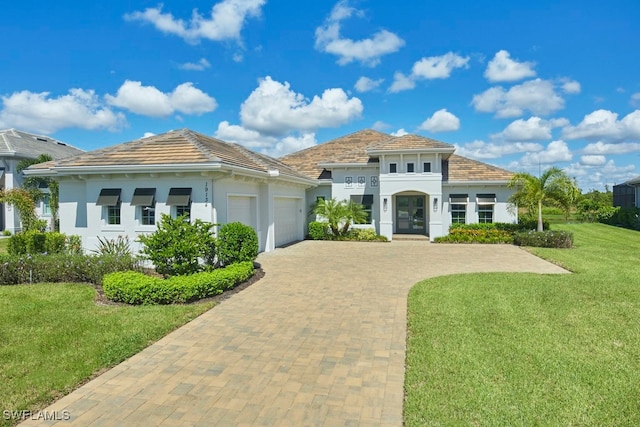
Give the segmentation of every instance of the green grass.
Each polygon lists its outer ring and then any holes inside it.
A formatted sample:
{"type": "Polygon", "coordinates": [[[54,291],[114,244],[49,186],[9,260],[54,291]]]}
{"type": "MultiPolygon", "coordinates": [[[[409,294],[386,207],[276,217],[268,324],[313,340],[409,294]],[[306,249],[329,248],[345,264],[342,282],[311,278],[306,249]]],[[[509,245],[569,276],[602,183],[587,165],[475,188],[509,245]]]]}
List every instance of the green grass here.
{"type": "Polygon", "coordinates": [[[7,252],[7,248],[9,240],[9,238],[1,238],[0,241],[0,254],[8,253],[7,252]]]}
{"type": "MultiPolygon", "coordinates": [[[[34,285],[0,286],[0,389],[0,410],[37,410],[72,390],[100,370],[113,366],[138,352],[153,342],[212,307],[213,303],[165,306],[99,306],[94,303],[95,291],[91,286],[80,284],[40,284],[34,285]]],[[[10,425],[10,421],[0,419],[0,425],[10,425]]]]}
{"type": "Polygon", "coordinates": [[[405,422],[407,426],[434,426],[467,425],[497,426],[562,425],[623,426],[640,425],[640,251],[640,233],[599,224],[567,224],[553,228],[573,231],[575,240],[575,249],[530,249],[536,254],[564,266],[575,273],[568,275],[502,274],[473,274],[441,277],[419,282],[409,294],[409,328],[405,385],[405,422]]]}

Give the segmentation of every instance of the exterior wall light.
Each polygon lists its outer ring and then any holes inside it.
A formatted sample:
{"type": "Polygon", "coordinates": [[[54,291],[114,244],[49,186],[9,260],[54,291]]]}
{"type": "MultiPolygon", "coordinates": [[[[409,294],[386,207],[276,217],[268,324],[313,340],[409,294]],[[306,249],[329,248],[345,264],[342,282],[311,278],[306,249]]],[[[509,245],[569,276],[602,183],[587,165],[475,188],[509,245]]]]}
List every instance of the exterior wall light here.
{"type": "Polygon", "coordinates": [[[387,198],[383,198],[383,210],[386,212],[388,208],[388,200],[387,198]]]}
{"type": "Polygon", "coordinates": [[[433,211],[436,212],[438,211],[438,198],[436,197],[434,198],[433,207],[433,211]]]}

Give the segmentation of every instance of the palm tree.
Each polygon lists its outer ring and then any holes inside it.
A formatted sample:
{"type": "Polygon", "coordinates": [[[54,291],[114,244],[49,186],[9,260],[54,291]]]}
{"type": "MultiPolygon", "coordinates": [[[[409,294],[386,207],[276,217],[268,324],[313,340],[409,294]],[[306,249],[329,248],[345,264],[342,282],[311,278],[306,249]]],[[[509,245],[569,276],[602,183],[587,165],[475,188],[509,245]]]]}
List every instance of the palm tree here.
{"type": "MultiPolygon", "coordinates": [[[[53,227],[56,231],[58,227],[59,188],[58,182],[50,178],[45,177],[25,176],[23,179],[22,187],[28,190],[33,195],[34,201],[40,200],[44,196],[40,189],[45,187],[49,189],[50,204],[53,227]]],[[[52,161],[54,159],[48,154],[44,153],[33,159],[24,159],[19,162],[17,166],[17,172],[21,172],[30,166],[36,164],[52,161]]]]}
{"type": "Polygon", "coordinates": [[[363,223],[367,220],[367,215],[364,209],[363,205],[356,203],[351,200],[347,201],[340,201],[333,198],[329,200],[319,199],[315,206],[313,207],[312,212],[317,215],[321,216],[328,224],[331,231],[334,236],[345,236],[353,223],[363,223]]]}
{"type": "Polygon", "coordinates": [[[537,230],[542,232],[543,228],[542,211],[543,202],[549,201],[555,204],[561,208],[566,212],[568,212],[574,201],[575,196],[579,191],[574,181],[565,174],[567,173],[556,167],[548,168],[539,178],[524,172],[515,174],[508,184],[510,188],[516,188],[515,192],[508,200],[515,205],[527,207],[531,213],[537,208],[538,223],[537,230]]]}
{"type": "Polygon", "coordinates": [[[341,231],[341,235],[346,235],[351,224],[358,224],[365,223],[367,218],[367,214],[364,209],[364,205],[354,202],[353,200],[349,200],[344,204],[345,210],[345,221],[341,231]]]}

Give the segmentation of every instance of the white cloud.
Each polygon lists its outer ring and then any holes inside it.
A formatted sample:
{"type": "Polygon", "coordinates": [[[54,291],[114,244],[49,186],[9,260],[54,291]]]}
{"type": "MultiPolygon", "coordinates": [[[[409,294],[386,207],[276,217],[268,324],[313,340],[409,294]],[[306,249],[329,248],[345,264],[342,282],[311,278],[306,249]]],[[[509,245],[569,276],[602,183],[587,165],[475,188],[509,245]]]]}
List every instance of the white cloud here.
{"type": "Polygon", "coordinates": [[[210,18],[206,18],[193,9],[191,19],[187,22],[181,19],[177,19],[170,13],[162,13],[162,6],[155,8],[147,8],[142,12],[138,11],[124,15],[124,19],[128,21],[139,21],[151,23],[155,28],[164,33],[176,35],[191,43],[197,43],[202,39],[217,41],[240,39],[240,33],[248,17],[260,16],[261,8],[267,0],[223,0],[212,7],[210,18]]]}
{"type": "Polygon", "coordinates": [[[288,82],[281,83],[268,76],[259,81],[259,85],[242,104],[240,115],[243,126],[268,135],[282,135],[293,130],[300,130],[309,131],[324,127],[337,127],[361,116],[363,109],[361,101],[355,97],[349,98],[341,88],[326,89],[321,96],[315,96],[310,100],[302,95],[291,90],[288,82]]]}
{"type": "Polygon", "coordinates": [[[584,155],[580,157],[580,162],[582,165],[593,166],[601,166],[605,164],[606,162],[606,157],[603,155],[584,155]]]}
{"type": "Polygon", "coordinates": [[[355,87],[356,91],[361,92],[367,92],[378,88],[382,83],[385,79],[380,79],[374,80],[363,76],[358,79],[354,87],[355,87]]]}
{"type": "Polygon", "coordinates": [[[640,152],[640,143],[629,142],[611,143],[605,143],[601,141],[597,141],[599,142],[587,144],[583,150],[584,154],[591,154],[595,155],[600,154],[622,154],[634,152],[640,152]]]}
{"type": "Polygon", "coordinates": [[[408,132],[403,128],[401,128],[394,132],[392,132],[389,134],[395,137],[400,137],[408,134],[408,132]]]}
{"type": "Polygon", "coordinates": [[[493,87],[478,95],[474,95],[472,103],[477,111],[486,112],[494,112],[497,117],[501,118],[518,116],[524,114],[525,110],[537,115],[546,115],[564,108],[564,99],[557,94],[552,83],[548,81],[540,79],[534,79],[512,87],[507,91],[501,87],[493,87]]]}
{"type": "Polygon", "coordinates": [[[449,52],[441,56],[425,57],[414,63],[411,74],[407,75],[397,71],[394,75],[394,81],[387,91],[394,93],[415,88],[417,80],[430,79],[445,79],[450,77],[454,69],[461,68],[468,68],[469,57],[463,57],[452,52],[449,52]]]}
{"type": "Polygon", "coordinates": [[[573,163],[564,169],[569,176],[577,179],[579,187],[584,190],[596,188],[602,189],[606,185],[611,186],[615,184],[624,182],[636,176],[635,165],[617,166],[613,160],[609,160],[603,165],[588,165],[580,163],[573,163]]]}
{"type": "Polygon", "coordinates": [[[520,142],[504,144],[490,143],[478,140],[460,146],[456,146],[456,154],[476,159],[492,159],[517,153],[535,153],[543,150],[543,146],[539,144],[530,142],[520,142]]]}
{"type": "Polygon", "coordinates": [[[146,138],[151,137],[156,135],[155,133],[151,132],[146,132],[144,133],[142,138],[146,138]]]}
{"type": "Polygon", "coordinates": [[[590,139],[598,139],[610,141],[620,141],[626,139],[636,139],[640,138],[640,110],[636,110],[630,113],[621,120],[618,120],[618,114],[608,110],[600,109],[586,115],[582,121],[576,126],[568,126],[563,129],[563,136],[568,139],[577,139],[581,138],[590,139]]]}
{"type": "Polygon", "coordinates": [[[206,69],[211,67],[211,65],[207,59],[203,58],[200,59],[200,60],[194,63],[188,62],[180,65],[179,68],[184,69],[182,70],[198,71],[202,71],[206,69]]]}
{"type": "Polygon", "coordinates": [[[247,129],[238,125],[231,125],[226,120],[218,124],[218,128],[214,137],[230,142],[234,142],[249,148],[272,156],[277,157],[309,147],[317,144],[314,133],[303,133],[298,136],[289,135],[282,138],[278,138],[270,136],[265,136],[254,130],[247,129]]]}
{"type": "Polygon", "coordinates": [[[562,82],[562,86],[561,86],[564,93],[571,94],[577,94],[581,92],[581,87],[580,83],[574,80],[568,79],[563,79],[562,82]]]}
{"type": "Polygon", "coordinates": [[[505,50],[500,50],[495,55],[493,59],[489,62],[484,74],[485,78],[492,82],[506,82],[515,81],[530,77],[535,77],[536,73],[534,69],[535,63],[533,62],[519,62],[510,58],[510,53],[505,50]]]}
{"type": "Polygon", "coordinates": [[[544,150],[533,153],[528,153],[520,159],[521,164],[526,165],[553,164],[554,163],[571,161],[573,157],[568,145],[562,140],[557,140],[549,143],[544,150]]]}
{"type": "Polygon", "coordinates": [[[410,76],[407,76],[400,72],[396,72],[394,75],[394,80],[392,84],[388,90],[390,93],[394,93],[415,88],[416,84],[414,79],[410,76]]]}
{"type": "Polygon", "coordinates": [[[338,56],[338,64],[343,65],[356,61],[369,66],[376,66],[380,61],[382,56],[398,51],[405,43],[398,35],[386,30],[380,30],[368,38],[357,40],[342,37],[340,33],[341,29],[341,22],[353,15],[362,16],[362,12],[350,6],[348,0],[341,0],[334,7],[323,25],[316,29],[315,49],[338,56]]]}
{"type": "Polygon", "coordinates": [[[141,82],[126,80],[118,90],[116,96],[105,95],[106,101],[111,105],[126,109],[137,114],[154,117],[165,117],[177,111],[187,114],[201,114],[215,110],[217,106],[215,99],[196,88],[189,81],[178,86],[170,93],[165,93],[152,86],[143,86],[141,82]]]}
{"type": "Polygon", "coordinates": [[[385,131],[391,127],[391,125],[386,123],[382,121],[377,121],[373,123],[372,128],[373,129],[379,131],[385,131]]]}
{"type": "Polygon", "coordinates": [[[124,126],[126,122],[124,114],[114,112],[103,104],[93,90],[86,90],[76,88],[69,90],[69,94],[51,98],[49,92],[36,93],[27,91],[16,92],[8,96],[2,96],[3,107],[0,111],[0,128],[18,128],[48,134],[67,128],[77,128],[93,130],[101,129],[116,130],[124,126]]]}
{"type": "Polygon", "coordinates": [[[640,106],[640,92],[639,92],[631,95],[630,103],[631,105],[636,107],[640,106]]]}
{"type": "Polygon", "coordinates": [[[437,111],[429,118],[422,123],[419,128],[425,130],[432,132],[444,132],[457,131],[460,127],[460,119],[445,109],[442,109],[437,111]]]}
{"type": "Polygon", "coordinates": [[[537,116],[533,116],[526,120],[522,119],[518,119],[509,124],[502,132],[492,135],[492,138],[499,139],[503,139],[509,141],[538,141],[552,138],[552,130],[558,127],[565,126],[569,124],[568,120],[563,118],[558,119],[544,120],[537,116]]]}

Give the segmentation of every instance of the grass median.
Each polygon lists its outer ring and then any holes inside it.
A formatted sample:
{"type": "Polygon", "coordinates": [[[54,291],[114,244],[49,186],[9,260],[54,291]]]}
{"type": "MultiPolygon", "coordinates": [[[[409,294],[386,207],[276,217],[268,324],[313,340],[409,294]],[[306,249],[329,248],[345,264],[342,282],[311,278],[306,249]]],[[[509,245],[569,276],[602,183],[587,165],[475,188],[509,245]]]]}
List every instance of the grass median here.
{"type": "Polygon", "coordinates": [[[640,233],[599,224],[554,225],[574,233],[575,247],[571,249],[530,249],[536,254],[573,271],[571,275],[547,275],[500,273],[446,276],[420,282],[411,291],[409,297],[408,341],[405,384],[405,422],[407,426],[443,425],[640,425],[640,267],[640,233]]]}

